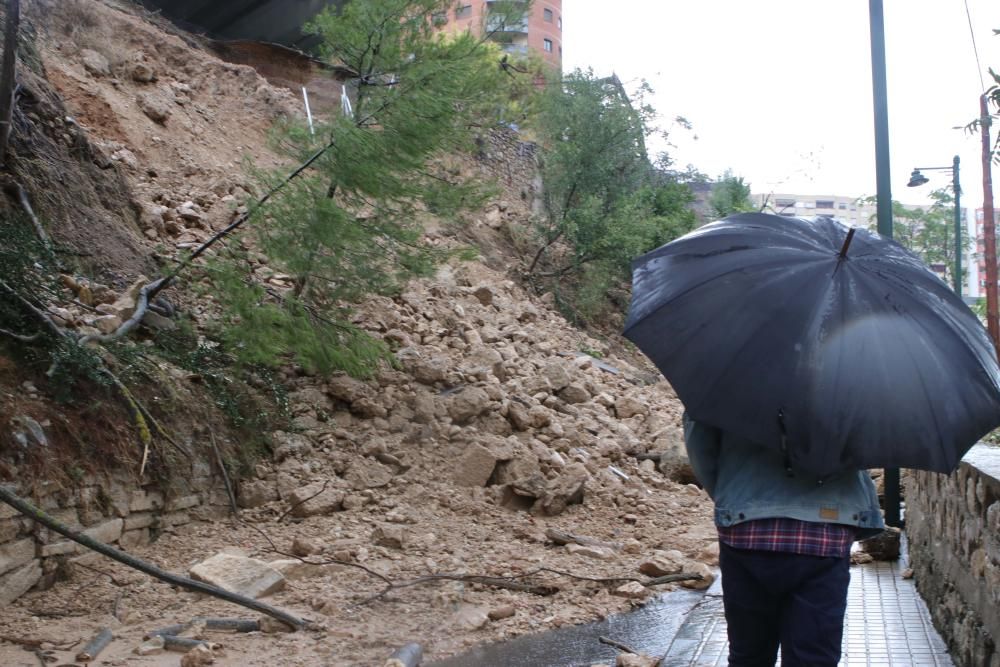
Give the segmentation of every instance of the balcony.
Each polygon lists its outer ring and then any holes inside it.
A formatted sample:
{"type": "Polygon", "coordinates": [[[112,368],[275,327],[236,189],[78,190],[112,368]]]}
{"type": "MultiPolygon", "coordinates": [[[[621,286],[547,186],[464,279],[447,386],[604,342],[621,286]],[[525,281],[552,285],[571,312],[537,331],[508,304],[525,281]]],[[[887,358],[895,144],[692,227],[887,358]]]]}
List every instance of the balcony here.
{"type": "Polygon", "coordinates": [[[503,14],[497,15],[492,15],[493,2],[487,2],[487,10],[488,14],[485,24],[486,31],[492,33],[519,34],[528,34],[528,17],[526,12],[519,21],[507,21],[503,14]]]}
{"type": "Polygon", "coordinates": [[[489,16],[486,21],[485,26],[487,33],[522,34],[528,34],[528,23],[526,19],[513,22],[505,22],[504,17],[496,16],[489,16]]]}
{"type": "Polygon", "coordinates": [[[507,53],[519,55],[526,56],[529,52],[527,44],[520,44],[508,43],[502,45],[502,49],[507,53]]]}

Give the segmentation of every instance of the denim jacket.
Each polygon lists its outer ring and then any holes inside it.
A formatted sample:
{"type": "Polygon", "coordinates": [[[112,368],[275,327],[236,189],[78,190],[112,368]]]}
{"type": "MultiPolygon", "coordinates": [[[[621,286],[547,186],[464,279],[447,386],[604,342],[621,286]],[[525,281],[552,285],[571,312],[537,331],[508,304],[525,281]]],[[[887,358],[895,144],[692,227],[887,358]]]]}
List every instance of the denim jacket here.
{"type": "Polygon", "coordinates": [[[874,484],[866,471],[848,471],[821,480],[787,472],[781,454],[710,426],[690,420],[685,413],[684,420],[684,435],[689,459],[696,476],[715,503],[715,523],[724,527],[755,519],[785,517],[806,521],[852,525],[858,528],[858,539],[864,539],[882,532],[884,525],[874,484]]]}

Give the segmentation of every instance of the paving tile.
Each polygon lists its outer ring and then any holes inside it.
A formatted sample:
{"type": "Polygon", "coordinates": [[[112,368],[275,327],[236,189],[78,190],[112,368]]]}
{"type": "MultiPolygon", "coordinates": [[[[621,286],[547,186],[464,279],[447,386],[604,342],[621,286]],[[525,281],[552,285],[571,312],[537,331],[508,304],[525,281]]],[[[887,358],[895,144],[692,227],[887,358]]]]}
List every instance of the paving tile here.
{"type": "MultiPolygon", "coordinates": [[[[919,666],[954,667],[945,644],[933,627],[926,605],[917,592],[913,581],[902,579],[901,572],[906,566],[905,558],[897,562],[875,562],[852,567],[845,624],[841,667],[880,666],[914,667],[919,666]]],[[[727,664],[728,646],[722,600],[717,596],[708,596],[688,616],[661,662],[664,667],[707,667],[715,665],[723,667],[727,664]]]]}

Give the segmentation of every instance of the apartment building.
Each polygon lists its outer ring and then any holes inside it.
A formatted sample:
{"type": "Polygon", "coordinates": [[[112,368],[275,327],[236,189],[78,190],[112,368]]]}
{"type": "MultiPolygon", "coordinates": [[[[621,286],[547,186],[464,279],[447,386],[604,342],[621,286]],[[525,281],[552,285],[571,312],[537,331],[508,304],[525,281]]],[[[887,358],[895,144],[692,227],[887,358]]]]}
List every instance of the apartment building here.
{"type": "Polygon", "coordinates": [[[513,25],[490,22],[490,10],[494,0],[459,0],[452,10],[436,19],[444,30],[467,30],[477,34],[491,33],[491,39],[499,43],[506,52],[520,55],[537,54],[546,62],[561,71],[562,55],[562,25],[561,0],[534,0],[523,21],[513,25]]]}
{"type": "Polygon", "coordinates": [[[792,216],[808,216],[825,215],[833,217],[851,226],[867,227],[876,214],[876,205],[859,202],[857,197],[830,195],[773,194],[753,195],[752,198],[757,208],[774,214],[792,216]]]}

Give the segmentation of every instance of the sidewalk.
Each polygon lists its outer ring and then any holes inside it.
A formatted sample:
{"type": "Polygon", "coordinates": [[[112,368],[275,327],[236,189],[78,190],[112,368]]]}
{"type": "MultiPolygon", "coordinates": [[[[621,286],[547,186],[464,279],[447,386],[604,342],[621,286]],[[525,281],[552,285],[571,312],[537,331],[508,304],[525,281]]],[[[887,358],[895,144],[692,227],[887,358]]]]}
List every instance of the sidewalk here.
{"type": "MultiPolygon", "coordinates": [[[[899,575],[907,566],[905,555],[897,562],[877,562],[852,566],[844,633],[842,667],[879,666],[920,667],[927,666],[954,667],[945,644],[932,625],[926,605],[918,594],[913,579],[904,579],[899,575]]],[[[661,667],[726,666],[728,649],[720,583],[717,581],[696,608],[692,610],[678,631],[661,663],[661,667]]]]}

